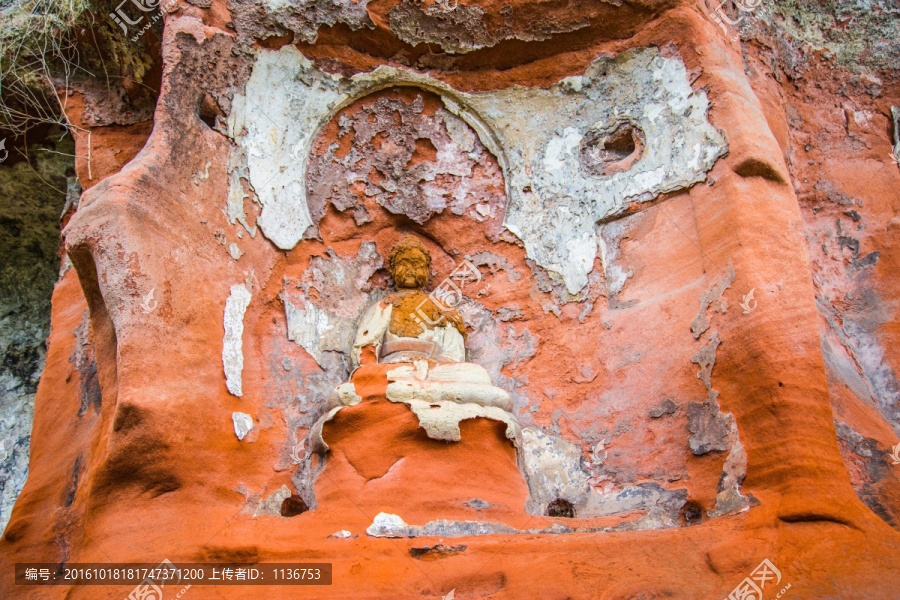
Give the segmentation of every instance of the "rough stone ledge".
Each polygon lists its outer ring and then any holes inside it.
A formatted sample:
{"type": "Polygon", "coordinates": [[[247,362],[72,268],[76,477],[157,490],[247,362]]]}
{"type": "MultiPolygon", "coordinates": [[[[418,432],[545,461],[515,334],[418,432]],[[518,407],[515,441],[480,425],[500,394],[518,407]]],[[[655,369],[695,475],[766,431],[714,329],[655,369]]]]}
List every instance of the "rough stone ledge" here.
{"type": "Polygon", "coordinates": [[[529,534],[529,535],[589,533],[663,529],[678,527],[678,524],[664,523],[652,509],[649,514],[635,520],[613,526],[588,528],[572,527],[557,523],[545,528],[518,529],[502,523],[494,522],[462,521],[441,519],[427,522],[424,526],[410,525],[397,515],[382,512],[375,516],[372,524],[366,529],[366,533],[372,537],[398,538],[437,537],[465,537],[491,535],[529,534]]]}

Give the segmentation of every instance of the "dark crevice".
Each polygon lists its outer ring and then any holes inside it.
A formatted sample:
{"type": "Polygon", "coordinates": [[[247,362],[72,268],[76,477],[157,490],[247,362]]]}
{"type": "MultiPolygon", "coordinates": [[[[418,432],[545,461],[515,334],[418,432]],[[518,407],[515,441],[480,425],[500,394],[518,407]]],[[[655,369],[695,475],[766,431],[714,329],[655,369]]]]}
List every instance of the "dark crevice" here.
{"type": "Polygon", "coordinates": [[[560,498],[558,498],[549,503],[547,510],[547,515],[552,517],[575,518],[575,510],[573,504],[567,500],[560,498]]]}
{"type": "Polygon", "coordinates": [[[202,122],[211,129],[215,129],[217,117],[224,117],[224,113],[219,108],[218,104],[214,98],[208,94],[204,94],[197,108],[197,115],[200,121],[202,122]]]}
{"type": "Polygon", "coordinates": [[[64,501],[63,503],[65,507],[69,507],[73,504],[78,488],[80,474],[82,466],[82,456],[80,453],[76,458],[71,475],[71,480],[66,489],[64,501]]]}
{"type": "Polygon", "coordinates": [[[783,175],[770,163],[756,158],[751,158],[743,161],[734,169],[735,173],[745,178],[754,177],[760,177],[781,184],[787,183],[783,175]]]}
{"type": "Polygon", "coordinates": [[[305,501],[298,496],[293,495],[283,500],[280,511],[283,517],[292,517],[303,513],[309,510],[305,501]]]}
{"type": "Polygon", "coordinates": [[[803,512],[778,517],[780,521],[788,523],[803,523],[830,522],[839,524],[856,529],[858,528],[849,520],[841,518],[835,515],[825,514],[818,514],[814,512],[803,512]]]}
{"type": "MultiPolygon", "coordinates": [[[[89,249],[85,247],[69,248],[68,254],[78,274],[80,283],[89,309],[91,329],[91,339],[95,354],[94,361],[100,397],[96,400],[97,404],[109,402],[114,405],[117,397],[117,340],[114,325],[110,317],[100,289],[96,265],[89,249]]],[[[93,394],[90,373],[83,385],[83,390],[93,394]]]]}
{"type": "Polygon", "coordinates": [[[688,501],[682,508],[680,515],[680,519],[683,526],[689,526],[696,525],[702,522],[703,512],[701,505],[695,501],[688,501]]]}
{"type": "Polygon", "coordinates": [[[611,131],[592,131],[587,133],[582,141],[580,150],[579,159],[582,168],[588,175],[598,177],[610,175],[614,172],[627,170],[642,156],[644,144],[644,136],[642,131],[630,123],[620,123],[611,131]]]}

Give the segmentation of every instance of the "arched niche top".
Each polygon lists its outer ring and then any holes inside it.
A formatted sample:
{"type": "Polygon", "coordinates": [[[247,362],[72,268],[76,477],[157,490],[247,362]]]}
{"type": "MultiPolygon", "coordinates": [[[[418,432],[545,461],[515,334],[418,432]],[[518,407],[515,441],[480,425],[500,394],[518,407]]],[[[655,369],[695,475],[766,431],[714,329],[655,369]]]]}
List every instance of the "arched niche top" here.
{"type": "Polygon", "coordinates": [[[392,87],[409,87],[418,88],[438,95],[448,111],[459,117],[475,131],[483,145],[494,155],[505,175],[507,168],[507,160],[500,139],[487,122],[465,100],[457,91],[442,82],[414,72],[384,67],[381,67],[372,73],[376,74],[382,69],[389,69],[395,78],[383,81],[373,81],[363,80],[354,94],[334,107],[327,119],[320,123],[314,134],[311,136],[309,145],[305,150],[308,156],[313,141],[337,113],[358,100],[367,96],[392,87]]]}
{"type": "Polygon", "coordinates": [[[397,84],[378,88],[346,104],[319,128],[308,153],[306,200],[314,226],[304,234],[304,238],[318,238],[320,222],[330,206],[350,216],[359,227],[373,220],[382,208],[395,215],[402,215],[422,226],[434,219],[444,220],[462,217],[471,220],[465,227],[476,226],[490,239],[499,239],[504,230],[503,223],[507,206],[506,184],[499,161],[481,140],[474,128],[446,108],[453,101],[421,86],[397,84]]]}
{"type": "MultiPolygon", "coordinates": [[[[346,77],[327,73],[317,67],[292,46],[286,46],[278,51],[261,51],[243,94],[236,95],[228,122],[228,134],[244,151],[249,180],[262,206],[258,224],[265,236],[281,249],[291,249],[300,241],[312,222],[306,199],[306,170],[313,143],[323,129],[339,111],[363,97],[389,87],[402,86],[416,87],[440,95],[446,108],[471,126],[485,147],[496,157],[506,180],[508,161],[498,136],[476,110],[467,103],[464,96],[443,82],[413,71],[382,66],[369,73],[346,77]]],[[[233,222],[240,219],[237,202],[232,202],[227,210],[233,222]]],[[[229,198],[242,195],[229,192],[229,198]]],[[[239,185],[232,177],[231,185],[239,185]]],[[[241,165],[233,165],[233,171],[241,165]]]]}

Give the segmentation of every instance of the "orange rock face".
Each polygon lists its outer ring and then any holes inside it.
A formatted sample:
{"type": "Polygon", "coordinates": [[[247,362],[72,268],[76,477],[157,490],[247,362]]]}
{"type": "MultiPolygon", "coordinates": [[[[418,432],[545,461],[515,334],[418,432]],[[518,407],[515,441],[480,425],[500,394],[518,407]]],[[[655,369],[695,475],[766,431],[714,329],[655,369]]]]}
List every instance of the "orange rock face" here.
{"type": "Polygon", "coordinates": [[[386,373],[397,365],[369,365],[359,369],[352,378],[362,402],[339,412],[323,429],[323,438],[330,447],[331,456],[317,482],[316,497],[320,507],[339,513],[356,510],[375,515],[381,512],[402,515],[411,523],[422,524],[439,516],[444,519],[497,521],[515,525],[530,519],[522,510],[528,495],[528,488],[516,462],[516,449],[504,433],[506,426],[500,422],[479,418],[461,421],[461,442],[449,442],[429,438],[419,424],[419,420],[406,405],[385,400],[386,373]]]}
{"type": "Polygon", "coordinates": [[[891,161],[890,107],[900,105],[896,70],[858,77],[820,51],[794,56],[761,15],[740,40],[694,3],[587,4],[336,2],[314,15],[264,3],[211,1],[180,5],[166,17],[161,91],[148,140],[141,126],[92,128],[95,182],[77,165],[86,192],[63,234],[71,267],[56,285],[46,367],[37,392],[29,476],[0,543],[0,596],[14,598],[124,598],[132,586],[25,586],[12,581],[15,562],[331,562],[333,585],[313,588],[193,585],[183,597],[464,598],[728,598],[767,559],[779,575],[763,587],[764,598],[895,597],[900,583],[900,480],[889,451],[898,444],[897,188],[900,171],[891,161]],[[352,344],[364,311],[396,289],[385,266],[392,244],[412,232],[432,254],[431,291],[467,259],[480,276],[462,287],[468,358],[509,394],[523,437],[518,449],[506,436],[504,423],[483,417],[462,420],[458,443],[429,438],[408,405],[387,399],[388,370],[369,353],[353,371],[352,344]],[[315,454],[309,435],[337,387],[350,380],[362,401],[344,408],[322,427],[328,453],[315,454]]]}

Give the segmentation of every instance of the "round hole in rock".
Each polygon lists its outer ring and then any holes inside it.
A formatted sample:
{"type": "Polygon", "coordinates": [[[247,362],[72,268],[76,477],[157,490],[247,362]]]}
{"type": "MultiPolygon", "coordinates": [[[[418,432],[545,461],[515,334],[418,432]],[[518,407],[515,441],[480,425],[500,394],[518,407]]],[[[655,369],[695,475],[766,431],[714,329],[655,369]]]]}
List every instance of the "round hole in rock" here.
{"type": "Polygon", "coordinates": [[[574,518],[575,514],[575,510],[572,503],[562,498],[558,498],[549,503],[547,510],[547,515],[551,517],[557,517],[574,518]]]}
{"type": "Polygon", "coordinates": [[[201,100],[197,108],[197,114],[199,119],[210,128],[214,129],[216,122],[216,118],[224,115],[219,107],[217,102],[213,97],[206,93],[201,100]]]}
{"type": "Polygon", "coordinates": [[[643,132],[638,128],[630,123],[620,123],[611,130],[594,130],[587,133],[581,143],[579,158],[581,165],[588,174],[594,176],[604,176],[616,171],[623,171],[629,169],[641,156],[643,152],[644,140],[643,132]]]}
{"type": "Polygon", "coordinates": [[[304,500],[298,496],[293,495],[283,500],[281,507],[281,515],[284,517],[291,517],[299,515],[308,510],[308,507],[304,500]]]}
{"type": "Polygon", "coordinates": [[[702,520],[702,508],[699,503],[692,501],[688,501],[681,510],[681,518],[684,525],[689,526],[699,524],[702,520]]]}

